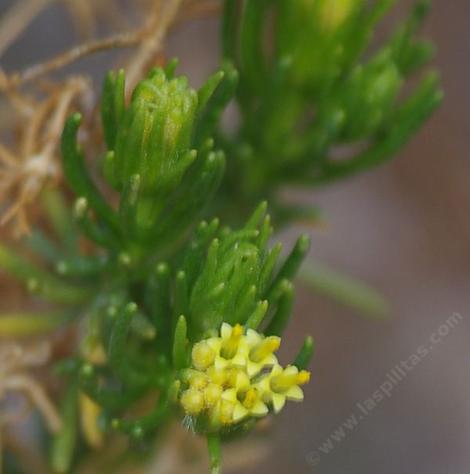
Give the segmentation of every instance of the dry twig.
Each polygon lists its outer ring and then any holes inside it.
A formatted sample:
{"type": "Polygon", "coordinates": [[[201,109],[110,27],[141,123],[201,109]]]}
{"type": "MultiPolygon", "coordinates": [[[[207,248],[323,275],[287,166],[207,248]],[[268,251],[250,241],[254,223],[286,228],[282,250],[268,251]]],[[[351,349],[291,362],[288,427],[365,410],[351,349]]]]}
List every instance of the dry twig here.
{"type": "MultiPolygon", "coordinates": [[[[23,347],[16,343],[6,343],[0,346],[0,399],[4,398],[9,391],[19,392],[26,396],[31,403],[37,408],[44,418],[49,429],[53,432],[60,430],[61,424],[61,419],[55,407],[48,397],[43,387],[33,378],[27,372],[28,369],[46,364],[48,362],[50,352],[48,344],[44,342],[40,344],[29,348],[23,347]]],[[[0,417],[0,430],[2,424],[17,419],[9,414],[8,416],[3,413],[0,417]]]]}
{"type": "Polygon", "coordinates": [[[145,26],[134,32],[117,34],[105,39],[91,41],[75,47],[48,60],[29,67],[23,71],[9,74],[0,71],[0,88],[7,92],[33,81],[40,77],[51,73],[86,56],[111,49],[141,45],[129,67],[130,83],[134,83],[152,58],[162,49],[162,42],[169,29],[176,19],[182,0],[168,0],[163,7],[159,0],[155,4],[151,17],[145,26]]]}
{"type": "Polygon", "coordinates": [[[46,183],[51,180],[57,179],[59,175],[59,168],[56,162],[56,152],[67,113],[74,98],[87,89],[88,83],[84,78],[71,78],[63,86],[59,87],[44,100],[35,106],[33,114],[29,108],[24,110],[26,116],[22,139],[16,153],[11,151],[4,146],[0,144],[0,175],[1,179],[0,188],[0,197],[4,199],[10,198],[11,202],[8,208],[3,214],[0,221],[2,225],[16,217],[16,233],[20,235],[29,231],[26,213],[26,207],[29,203],[34,202],[46,183]]]}
{"type": "Polygon", "coordinates": [[[168,0],[163,6],[161,0],[157,0],[150,19],[147,25],[146,31],[148,32],[144,37],[140,46],[127,68],[126,80],[127,84],[127,91],[132,90],[136,83],[142,76],[143,72],[156,55],[161,52],[164,39],[169,29],[176,19],[182,0],[168,0]]]}
{"type": "MultiPolygon", "coordinates": [[[[12,200],[0,220],[1,225],[15,218],[17,234],[24,234],[29,228],[25,211],[27,204],[33,202],[47,181],[58,178],[58,168],[55,161],[55,153],[67,111],[73,99],[85,90],[85,80],[69,79],[62,86],[55,84],[44,99],[38,101],[38,84],[40,79],[86,56],[111,49],[137,47],[136,51],[127,64],[127,91],[131,90],[144,74],[149,65],[162,51],[164,40],[169,30],[176,22],[200,16],[206,16],[218,11],[220,1],[208,0],[200,1],[186,0],[185,9],[181,8],[184,0],[142,0],[142,8],[147,10],[145,25],[132,32],[120,33],[104,39],[93,40],[75,47],[48,60],[28,67],[24,71],[7,74],[0,69],[0,87],[21,119],[22,131],[19,146],[14,151],[0,144],[0,198],[12,200]],[[28,96],[24,85],[30,85],[28,96]]],[[[54,0],[25,0],[10,10],[7,16],[12,23],[4,34],[0,34],[0,52],[11,44],[36,14],[54,0]]],[[[100,17],[103,13],[93,1],[85,0],[78,5],[74,0],[63,0],[72,11],[79,9],[79,19],[84,29],[90,29],[93,15],[100,17]]]]}

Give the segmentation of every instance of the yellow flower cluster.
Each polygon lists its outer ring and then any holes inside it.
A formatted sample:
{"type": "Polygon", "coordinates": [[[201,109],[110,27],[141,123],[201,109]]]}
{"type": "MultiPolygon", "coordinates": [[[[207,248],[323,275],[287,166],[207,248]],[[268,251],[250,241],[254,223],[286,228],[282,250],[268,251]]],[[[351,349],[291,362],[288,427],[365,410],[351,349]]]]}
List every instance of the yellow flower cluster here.
{"type": "Polygon", "coordinates": [[[216,427],[232,425],[250,417],[262,417],[268,414],[270,406],[276,414],[282,409],[286,400],[303,401],[303,392],[300,386],[308,382],[311,374],[305,370],[300,371],[294,366],[281,367],[274,353],[278,350],[281,340],[276,336],[266,337],[249,328],[246,333],[241,325],[232,326],[223,322],[220,332],[220,337],[209,338],[195,344],[192,351],[192,368],[183,371],[182,380],[185,388],[179,399],[181,405],[187,415],[193,416],[206,415],[211,425],[216,427]]]}

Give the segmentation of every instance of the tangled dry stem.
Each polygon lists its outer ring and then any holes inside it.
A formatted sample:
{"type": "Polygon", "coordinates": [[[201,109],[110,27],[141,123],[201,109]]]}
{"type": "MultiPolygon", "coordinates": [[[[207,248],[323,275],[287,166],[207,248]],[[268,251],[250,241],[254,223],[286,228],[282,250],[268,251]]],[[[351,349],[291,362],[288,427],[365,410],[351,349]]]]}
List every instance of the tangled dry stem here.
{"type": "MultiPolygon", "coordinates": [[[[165,37],[172,26],[178,21],[200,15],[208,15],[215,11],[217,2],[186,0],[182,9],[183,0],[145,0],[151,7],[145,25],[131,32],[116,34],[106,38],[88,41],[45,61],[28,67],[22,71],[7,74],[0,69],[0,90],[8,100],[21,124],[20,141],[15,147],[0,144],[0,176],[2,180],[0,187],[0,200],[7,204],[0,219],[0,225],[13,222],[15,235],[19,236],[29,232],[27,205],[34,201],[47,183],[58,181],[57,149],[61,131],[71,104],[89,89],[89,81],[84,77],[71,77],[60,83],[52,82],[46,93],[38,86],[46,79],[51,83],[51,74],[78,60],[93,54],[109,50],[133,47],[137,48],[127,63],[127,86],[129,91],[136,84],[150,64],[161,54],[165,37]],[[30,94],[24,91],[28,85],[30,94]],[[37,95],[44,97],[38,102],[37,95]]],[[[0,54],[10,46],[38,13],[54,0],[24,0],[9,11],[6,16],[9,22],[8,28],[0,35],[0,54]]],[[[87,6],[85,0],[80,6],[66,0],[73,13],[78,8],[79,21],[85,31],[91,29],[90,16],[97,6],[92,2],[87,6]]]]}
{"type": "Polygon", "coordinates": [[[46,184],[59,178],[59,169],[56,158],[57,148],[64,122],[72,102],[88,88],[88,81],[80,77],[72,77],[58,87],[54,87],[47,97],[39,103],[33,103],[17,96],[16,108],[24,124],[22,136],[16,150],[12,151],[5,146],[0,144],[0,198],[5,202],[8,198],[10,203],[2,215],[0,221],[1,226],[15,218],[15,233],[21,235],[29,231],[28,221],[26,211],[28,204],[34,202],[46,184]]]}
{"type": "Polygon", "coordinates": [[[41,383],[28,372],[48,363],[50,356],[50,347],[47,342],[43,341],[28,347],[15,342],[0,343],[0,401],[1,405],[0,416],[0,474],[2,470],[2,455],[4,448],[19,453],[22,465],[27,470],[24,472],[45,472],[43,468],[44,462],[38,454],[31,451],[30,447],[20,440],[16,434],[7,428],[14,426],[29,416],[32,409],[36,409],[44,419],[46,425],[51,432],[56,433],[61,429],[62,423],[59,413],[41,383]],[[10,404],[7,397],[11,392],[14,396],[13,400],[22,402],[18,408],[18,403],[10,404]]]}
{"type": "Polygon", "coordinates": [[[142,27],[133,32],[121,33],[102,39],[94,40],[81,44],[46,61],[31,66],[20,72],[14,72],[8,75],[0,70],[0,90],[8,92],[48,74],[52,73],[87,56],[112,49],[126,48],[136,46],[140,46],[128,65],[129,71],[128,76],[135,81],[134,76],[138,76],[147,65],[162,49],[164,39],[173,24],[179,20],[211,15],[219,11],[220,7],[219,3],[214,1],[200,2],[194,1],[186,2],[184,11],[180,11],[184,0],[168,0],[164,2],[156,0],[153,5],[148,22],[142,27]]]}
{"type": "MultiPolygon", "coordinates": [[[[24,346],[14,342],[3,343],[0,347],[0,400],[4,400],[6,396],[9,392],[21,393],[42,415],[49,429],[53,432],[57,432],[61,427],[61,420],[56,408],[47,395],[45,390],[40,383],[33,378],[28,372],[30,369],[44,365],[49,361],[50,355],[50,348],[48,343],[44,341],[29,347],[24,346]]],[[[2,429],[2,425],[9,424],[16,421],[24,416],[24,410],[14,413],[8,412],[0,412],[0,430],[2,429]]]]}

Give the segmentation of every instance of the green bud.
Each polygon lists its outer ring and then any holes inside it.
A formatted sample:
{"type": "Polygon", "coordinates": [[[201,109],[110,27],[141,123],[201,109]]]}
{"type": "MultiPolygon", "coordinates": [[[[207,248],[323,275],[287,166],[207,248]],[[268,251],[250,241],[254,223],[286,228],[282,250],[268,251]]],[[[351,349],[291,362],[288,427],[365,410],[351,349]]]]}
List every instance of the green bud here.
{"type": "Polygon", "coordinates": [[[346,114],[346,125],[341,137],[346,140],[359,139],[375,132],[378,127],[383,123],[394,108],[403,80],[397,67],[385,54],[373,60],[364,67],[358,66],[353,72],[350,80],[340,95],[340,107],[346,114]]]}
{"type": "Polygon", "coordinates": [[[173,242],[196,219],[219,185],[224,169],[225,160],[222,151],[213,148],[214,142],[210,135],[215,131],[220,114],[229,98],[227,80],[232,84],[234,73],[218,71],[197,91],[189,87],[186,77],[174,77],[174,63],[165,70],[161,68],[154,69],[135,88],[127,109],[124,103],[124,73],[110,74],[106,78],[103,91],[102,114],[103,126],[108,149],[104,157],[103,172],[106,181],[121,194],[119,209],[119,226],[125,242],[137,242],[144,248],[148,245],[154,246],[157,241],[162,245],[173,242]]]}
{"type": "Polygon", "coordinates": [[[182,176],[196,156],[196,152],[190,149],[192,131],[198,100],[196,91],[188,87],[187,81],[184,77],[168,80],[163,69],[154,69],[146,79],[139,83],[133,93],[131,102],[118,125],[115,144],[114,158],[110,164],[114,171],[114,181],[119,190],[123,188],[132,175],[140,175],[141,179],[140,192],[144,195],[154,195],[172,190],[178,184],[182,176]]]}

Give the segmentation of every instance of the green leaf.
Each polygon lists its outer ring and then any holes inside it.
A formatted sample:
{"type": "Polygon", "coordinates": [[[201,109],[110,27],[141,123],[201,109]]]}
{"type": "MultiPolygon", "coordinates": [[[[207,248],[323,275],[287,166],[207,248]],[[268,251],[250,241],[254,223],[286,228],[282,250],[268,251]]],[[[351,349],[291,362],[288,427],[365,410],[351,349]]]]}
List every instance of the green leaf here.
{"type": "Polygon", "coordinates": [[[83,196],[81,196],[76,199],[74,206],[74,211],[73,213],[78,227],[85,236],[93,242],[103,247],[111,249],[119,249],[121,246],[121,239],[107,226],[102,221],[93,220],[90,216],[90,210],[88,204],[88,200],[83,196]]]}
{"type": "Polygon", "coordinates": [[[108,226],[113,230],[117,231],[118,227],[117,221],[117,217],[111,208],[106,202],[101,194],[91,179],[88,169],[84,162],[83,154],[80,150],[77,144],[77,134],[81,119],[81,115],[77,113],[69,118],[65,125],[62,136],[62,161],[64,174],[68,183],[77,196],[82,196],[86,198],[89,205],[108,226]]]}
{"type": "Polygon", "coordinates": [[[148,384],[153,376],[153,374],[147,374],[132,363],[129,357],[128,344],[128,336],[133,320],[137,313],[137,305],[134,303],[128,303],[119,313],[114,323],[112,328],[108,346],[108,363],[118,377],[126,384],[134,388],[144,386],[148,384]]]}
{"type": "Polygon", "coordinates": [[[310,247],[310,237],[305,234],[300,236],[295,245],[278,272],[267,293],[267,298],[269,302],[275,295],[278,290],[279,285],[285,280],[290,280],[294,278],[302,263],[310,247]]]}
{"type": "Polygon", "coordinates": [[[200,97],[198,109],[198,114],[195,126],[194,137],[194,142],[197,147],[202,146],[205,140],[218,134],[221,117],[228,104],[234,96],[238,82],[238,73],[231,63],[223,65],[223,69],[212,76],[199,92],[200,97]]]}
{"type": "Polygon", "coordinates": [[[27,236],[25,240],[25,244],[28,247],[39,256],[47,263],[53,263],[60,259],[63,255],[61,251],[58,247],[56,243],[52,242],[42,231],[38,229],[34,229],[31,234],[27,236]]]}
{"type": "Polygon", "coordinates": [[[136,399],[142,396],[142,391],[140,386],[137,390],[133,388],[127,388],[127,390],[122,390],[118,391],[114,388],[107,387],[102,382],[101,376],[100,378],[91,364],[85,363],[80,369],[78,380],[79,380],[80,390],[82,391],[93,400],[100,405],[114,411],[124,409],[136,401],[136,399]]]}
{"type": "Polygon", "coordinates": [[[45,271],[41,270],[25,259],[14,253],[12,249],[0,245],[0,269],[21,281],[26,283],[29,290],[36,294],[40,294],[43,298],[52,302],[70,304],[76,304],[85,301],[91,296],[92,292],[89,287],[70,285],[65,282],[61,279],[55,277],[45,271]]]}
{"type": "Polygon", "coordinates": [[[175,318],[182,314],[187,314],[189,306],[189,294],[188,283],[186,275],[184,271],[178,271],[175,281],[174,307],[175,318]]]}
{"type": "Polygon", "coordinates": [[[263,39],[265,15],[267,6],[270,2],[267,0],[246,0],[243,5],[243,14],[240,26],[240,40],[239,47],[241,71],[249,81],[245,82],[251,86],[254,90],[259,91],[263,86],[263,79],[265,78],[266,70],[265,57],[263,53],[263,39]]]}
{"type": "Polygon", "coordinates": [[[45,212],[55,234],[64,245],[65,249],[70,252],[74,251],[76,247],[77,234],[77,230],[75,226],[69,209],[69,205],[64,196],[58,190],[51,188],[46,188],[41,194],[41,205],[45,212]]]}
{"type": "Polygon", "coordinates": [[[267,312],[268,308],[268,301],[264,300],[259,302],[255,310],[252,314],[248,319],[245,325],[246,328],[252,329],[256,330],[263,320],[267,312]]]}
{"type": "Polygon", "coordinates": [[[305,283],[314,291],[324,295],[346,306],[354,309],[362,316],[373,319],[384,319],[388,317],[390,313],[390,307],[388,301],[379,293],[374,289],[357,279],[338,272],[321,263],[309,261],[304,265],[299,274],[299,279],[305,283]]]}
{"type": "Polygon", "coordinates": [[[101,104],[101,115],[105,139],[109,150],[114,150],[116,140],[117,130],[125,110],[125,75],[123,70],[121,70],[116,74],[115,72],[111,71],[107,74],[103,85],[103,88],[101,104]]]}
{"type": "Polygon", "coordinates": [[[179,59],[177,58],[172,58],[172,59],[168,61],[164,69],[165,74],[167,78],[169,80],[173,79],[175,75],[175,71],[179,63],[179,59]]]}
{"type": "Polygon", "coordinates": [[[315,348],[314,341],[311,336],[307,336],[304,343],[295,359],[294,364],[299,370],[303,370],[307,369],[314,354],[315,348]]]}
{"type": "Polygon", "coordinates": [[[197,113],[198,113],[205,108],[209,100],[223,79],[225,75],[223,71],[218,71],[207,79],[203,86],[199,89],[198,94],[198,104],[197,113]]]}
{"type": "Polygon", "coordinates": [[[442,101],[443,95],[438,86],[438,77],[431,72],[421,83],[417,89],[394,113],[390,119],[390,124],[384,132],[367,150],[351,159],[343,161],[326,161],[322,173],[311,179],[311,184],[324,184],[353,175],[373,167],[384,161],[393,157],[396,152],[408,142],[418,129],[442,101]]]}
{"type": "Polygon", "coordinates": [[[112,424],[113,428],[132,436],[135,440],[139,440],[144,436],[156,430],[165,420],[168,416],[169,412],[168,399],[168,395],[165,390],[159,397],[150,413],[133,419],[113,419],[112,424]]]}
{"type": "Polygon", "coordinates": [[[51,312],[46,312],[42,313],[6,313],[0,314],[0,337],[23,337],[43,334],[51,331],[57,328],[69,320],[69,318],[62,314],[51,312]]]}
{"type": "Polygon", "coordinates": [[[188,366],[188,348],[187,331],[188,331],[186,319],[184,315],[180,315],[178,319],[175,329],[174,335],[173,350],[173,364],[176,370],[180,370],[188,366]]]}
{"type": "Polygon", "coordinates": [[[146,305],[149,313],[153,319],[153,323],[157,331],[158,341],[168,346],[171,338],[170,330],[171,330],[170,318],[171,314],[170,309],[170,268],[167,263],[161,262],[156,265],[148,280],[145,296],[146,305]]]}

